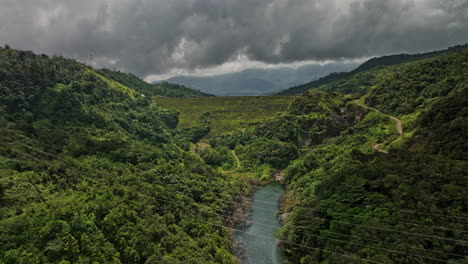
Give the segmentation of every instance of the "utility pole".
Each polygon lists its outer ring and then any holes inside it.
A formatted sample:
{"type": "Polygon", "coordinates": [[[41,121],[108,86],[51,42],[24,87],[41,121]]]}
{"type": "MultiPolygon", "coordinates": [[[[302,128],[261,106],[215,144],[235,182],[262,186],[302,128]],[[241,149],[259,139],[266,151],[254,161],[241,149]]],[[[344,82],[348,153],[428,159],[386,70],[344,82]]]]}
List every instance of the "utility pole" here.
{"type": "Polygon", "coordinates": [[[93,66],[93,54],[91,53],[89,54],[90,62],[90,66],[93,66]]]}

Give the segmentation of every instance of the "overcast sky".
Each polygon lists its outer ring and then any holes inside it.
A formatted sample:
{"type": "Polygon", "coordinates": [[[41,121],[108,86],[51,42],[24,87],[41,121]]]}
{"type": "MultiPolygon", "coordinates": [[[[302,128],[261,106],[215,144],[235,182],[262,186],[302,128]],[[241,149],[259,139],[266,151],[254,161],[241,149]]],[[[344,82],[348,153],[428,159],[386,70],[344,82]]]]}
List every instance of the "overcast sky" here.
{"type": "Polygon", "coordinates": [[[372,56],[405,52],[419,52],[445,48],[454,45],[468,43],[468,0],[0,0],[0,44],[8,44],[15,48],[32,50],[39,53],[60,54],[89,63],[92,53],[94,66],[104,66],[132,72],[142,77],[153,79],[176,74],[213,74],[239,70],[250,67],[274,67],[327,61],[356,60],[372,56]]]}

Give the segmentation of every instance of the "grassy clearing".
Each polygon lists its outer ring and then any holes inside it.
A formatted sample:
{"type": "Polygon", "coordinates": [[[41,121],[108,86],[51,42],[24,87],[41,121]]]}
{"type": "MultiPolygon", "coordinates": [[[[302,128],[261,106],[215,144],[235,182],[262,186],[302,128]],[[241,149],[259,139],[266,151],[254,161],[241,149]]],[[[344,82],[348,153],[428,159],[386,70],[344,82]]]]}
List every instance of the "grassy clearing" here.
{"type": "Polygon", "coordinates": [[[180,112],[180,120],[179,127],[183,128],[193,126],[202,113],[210,112],[211,128],[211,132],[204,138],[210,138],[221,133],[240,128],[246,127],[250,124],[262,121],[280,113],[286,110],[289,104],[295,97],[293,96],[257,96],[247,97],[217,97],[195,98],[165,98],[157,97],[153,99],[164,108],[174,110],[180,112]]]}

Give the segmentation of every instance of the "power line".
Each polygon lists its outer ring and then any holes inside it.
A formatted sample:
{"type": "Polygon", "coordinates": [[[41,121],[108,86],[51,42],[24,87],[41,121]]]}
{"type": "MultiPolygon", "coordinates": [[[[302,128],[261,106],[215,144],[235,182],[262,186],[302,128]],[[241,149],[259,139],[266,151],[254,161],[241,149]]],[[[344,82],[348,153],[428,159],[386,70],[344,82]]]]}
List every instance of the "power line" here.
{"type": "MultiPolygon", "coordinates": [[[[225,226],[209,222],[201,221],[197,220],[193,218],[188,218],[198,222],[211,225],[220,227],[232,230],[233,231],[244,233],[251,236],[258,238],[266,239],[272,241],[277,241],[286,244],[288,244],[304,248],[316,250],[329,253],[343,256],[347,258],[351,258],[352,259],[365,261],[371,263],[383,264],[383,263],[375,261],[352,256],[340,253],[327,250],[308,246],[295,243],[282,240],[278,239],[273,239],[269,237],[265,236],[256,235],[242,230],[229,227],[225,227],[225,226]]],[[[189,217],[185,217],[183,218],[187,218],[189,217]]]]}
{"type": "MultiPolygon", "coordinates": [[[[377,230],[381,230],[390,232],[394,232],[403,234],[430,238],[435,239],[433,238],[448,241],[458,242],[466,244],[468,242],[467,241],[455,239],[436,236],[427,235],[423,234],[409,232],[405,231],[397,230],[386,228],[371,226],[360,224],[345,222],[339,220],[325,219],[327,218],[318,217],[304,216],[305,218],[312,219],[317,219],[324,220],[330,222],[342,223],[343,224],[363,227],[377,230]]],[[[253,199],[240,196],[231,195],[225,194],[219,194],[230,197],[234,197],[246,200],[253,201],[251,200],[253,199]]],[[[278,204],[270,202],[258,200],[256,201],[260,202],[264,202],[263,203],[276,205],[278,204]]],[[[234,203],[236,202],[226,201],[230,203],[234,203]]],[[[310,209],[308,208],[304,208],[305,210],[310,209]]],[[[184,194],[186,193],[181,193],[184,194]]],[[[299,208],[301,207],[296,207],[299,208]]]]}
{"type": "MultiPolygon", "coordinates": [[[[338,212],[327,210],[314,209],[303,207],[295,206],[295,208],[298,208],[305,209],[308,211],[312,211],[328,213],[334,213],[334,214],[350,216],[358,218],[369,219],[376,219],[380,221],[392,223],[399,223],[430,228],[435,228],[445,230],[461,232],[466,233],[467,231],[459,229],[450,228],[438,226],[434,226],[412,223],[408,222],[398,221],[389,220],[373,217],[372,218],[361,216],[346,213],[338,212]]],[[[262,193],[273,194],[275,193],[265,192],[258,191],[262,193]]],[[[270,202],[262,201],[261,202],[269,203],[270,202]]],[[[250,199],[252,198],[247,198],[250,199]]]]}
{"type": "MultiPolygon", "coordinates": [[[[25,147],[30,150],[33,151],[38,152],[42,154],[49,155],[47,156],[55,158],[56,156],[53,155],[49,153],[42,150],[33,148],[34,147],[29,146],[26,144],[18,142],[15,142],[14,145],[19,145],[25,147]]],[[[8,147],[12,149],[14,148],[10,146],[9,146],[8,147]]],[[[6,144],[10,144],[9,143],[6,143],[6,144]]],[[[12,144],[14,143],[10,143],[11,144],[12,144]]]]}
{"type": "MultiPolygon", "coordinates": [[[[363,238],[361,237],[352,236],[330,231],[311,228],[309,228],[309,229],[321,232],[325,232],[333,234],[335,234],[352,238],[362,239],[367,241],[371,241],[380,243],[384,243],[390,245],[394,245],[394,244],[382,241],[363,238]]],[[[393,250],[389,250],[381,248],[377,248],[370,246],[367,247],[378,249],[381,249],[395,253],[405,254],[408,255],[426,258],[440,261],[447,262],[447,261],[430,257],[427,257],[415,254],[402,252],[393,250]]],[[[436,253],[451,255],[459,257],[464,257],[464,256],[456,254],[448,253],[440,251],[435,251],[422,248],[419,248],[407,246],[410,248],[436,253]]],[[[217,214],[217,215],[235,219],[240,220],[244,220],[239,218],[212,212],[214,213],[211,214],[217,214]]],[[[359,245],[362,246],[368,246],[366,245],[358,244],[350,242],[347,242],[343,240],[339,240],[346,243],[359,245]]],[[[271,220],[259,217],[257,217],[257,219],[262,220],[266,220],[272,224],[271,220]]],[[[303,232],[296,232],[307,236],[309,235],[303,232]]],[[[251,223],[253,223],[265,226],[265,225],[259,223],[253,222],[251,223]]],[[[332,238],[322,237],[328,239],[335,240],[337,240],[332,238]]],[[[269,211],[275,212],[277,211],[270,210],[266,210],[269,211]]],[[[322,236],[313,235],[312,236],[320,237],[322,236]]],[[[276,227],[269,226],[269,227],[276,228],[276,227]]],[[[259,209],[263,209],[264,208],[260,208],[256,207],[259,209]]],[[[299,226],[294,226],[297,227],[299,226]]],[[[301,228],[303,227],[298,227],[301,228]]]]}
{"type": "MultiPolygon", "coordinates": [[[[363,239],[364,240],[376,242],[390,244],[388,245],[393,245],[393,243],[386,242],[379,240],[375,240],[361,237],[348,235],[343,234],[326,230],[309,228],[311,229],[323,232],[326,232],[340,235],[344,236],[348,236],[351,238],[363,239]]],[[[405,245],[407,246],[405,247],[413,248],[413,249],[429,251],[431,252],[445,254],[461,257],[465,257],[462,255],[454,254],[441,251],[437,251],[428,249],[415,247],[405,245]]],[[[278,213],[277,212],[276,210],[271,210],[264,208],[254,206],[250,206],[253,208],[260,209],[266,211],[278,213]]],[[[262,220],[266,220],[268,219],[264,219],[262,220]]],[[[263,218],[258,218],[261,219],[263,218]]]]}
{"type": "MultiPolygon", "coordinates": [[[[377,247],[366,245],[350,242],[345,241],[345,240],[330,238],[327,237],[310,234],[306,234],[302,232],[299,232],[302,234],[307,237],[313,236],[314,237],[321,238],[343,242],[346,244],[355,245],[371,248],[375,249],[382,250],[389,252],[406,255],[416,257],[433,260],[439,261],[447,263],[451,263],[448,261],[444,260],[415,254],[398,251],[379,247],[377,247]]],[[[225,215],[213,212],[207,212],[206,210],[206,213],[211,214],[215,214],[222,217],[225,217],[238,220],[243,221],[243,219],[225,215]]],[[[256,222],[251,222],[258,225],[275,229],[279,228],[277,227],[263,224],[256,222]]],[[[170,200],[166,199],[162,198],[172,204],[173,204],[170,200]]],[[[194,204],[198,207],[202,207],[200,205],[196,204],[194,204]]],[[[322,231],[323,230],[313,229],[318,231],[322,231]]],[[[234,229],[242,232],[244,232],[237,229],[234,229]]],[[[345,236],[347,236],[343,234],[339,234],[345,236]]],[[[291,242],[288,242],[284,241],[284,242],[289,243],[291,242]]],[[[333,233],[335,232],[331,232],[329,233],[333,233]]],[[[261,219],[263,218],[258,218],[261,219]]],[[[263,219],[266,220],[268,219],[263,219]]],[[[230,227],[225,227],[228,228],[230,227]]],[[[340,233],[335,233],[338,234],[340,233]]]]}
{"type": "MultiPolygon", "coordinates": [[[[375,209],[379,209],[393,211],[408,213],[419,214],[429,215],[443,217],[455,218],[459,219],[468,220],[468,217],[454,216],[449,215],[437,214],[428,213],[420,212],[409,210],[399,210],[388,208],[379,207],[375,207],[370,205],[366,205],[350,203],[348,202],[338,201],[336,202],[362,207],[370,207],[375,209]]],[[[261,193],[272,194],[276,194],[274,193],[261,191],[257,191],[261,193]]]]}
{"type": "Polygon", "coordinates": [[[468,218],[466,217],[455,216],[439,214],[428,213],[420,212],[409,210],[398,210],[387,208],[377,207],[373,207],[369,205],[363,205],[345,202],[340,202],[340,203],[357,206],[361,207],[365,207],[368,206],[375,209],[380,209],[394,211],[406,213],[419,214],[437,216],[442,217],[446,217],[459,219],[468,220],[468,218]]]}
{"type": "MultiPolygon", "coordinates": [[[[320,229],[308,228],[317,231],[340,235],[342,236],[346,236],[350,238],[362,239],[363,240],[381,243],[384,243],[389,245],[393,245],[395,244],[379,240],[370,239],[357,236],[347,235],[340,233],[320,229]]],[[[404,246],[413,249],[426,251],[435,253],[444,254],[450,255],[458,257],[465,257],[462,255],[440,251],[433,250],[422,248],[414,247],[406,245],[404,246]]],[[[253,208],[276,213],[277,211],[259,207],[251,206],[253,208]]],[[[258,219],[263,220],[270,220],[268,219],[257,217],[258,219]]],[[[302,231],[297,233],[302,233],[303,235],[302,231]]],[[[230,216],[225,216],[228,217],[230,216]]],[[[294,226],[297,227],[299,226],[294,226]]]]}
{"type": "Polygon", "coordinates": [[[11,150],[12,151],[28,156],[34,159],[39,162],[41,162],[43,161],[29,154],[14,148],[10,148],[11,150]]]}
{"type": "MultiPolygon", "coordinates": [[[[352,238],[362,239],[365,240],[392,245],[394,244],[382,241],[381,241],[363,238],[363,237],[352,236],[330,231],[311,228],[308,228],[316,231],[325,232],[338,235],[345,236],[352,238]]],[[[423,248],[420,248],[408,246],[407,247],[415,249],[420,250],[436,253],[444,254],[449,255],[460,257],[465,257],[463,256],[458,254],[448,253],[440,251],[436,251],[423,248]]],[[[236,219],[240,220],[244,220],[243,219],[237,218],[230,216],[213,212],[206,212],[206,213],[219,215],[219,216],[236,219]]],[[[401,254],[406,254],[413,255],[421,257],[425,257],[423,256],[422,256],[410,253],[401,252],[395,251],[401,254]]],[[[173,204],[172,200],[164,198],[160,198],[162,199],[172,204],[173,204]]],[[[256,208],[268,211],[275,212],[277,211],[275,211],[258,207],[254,207],[256,208]]],[[[268,222],[272,222],[268,219],[262,218],[257,218],[263,220],[267,220],[268,222]]],[[[441,261],[445,261],[446,260],[442,260],[433,258],[432,259],[441,261]]],[[[303,234],[307,236],[308,235],[302,232],[297,232],[303,234]]],[[[200,205],[196,204],[196,206],[200,207],[200,205]]],[[[359,246],[367,246],[365,245],[359,244],[361,245],[359,246]]],[[[156,198],[157,199],[161,201],[160,199],[156,198]]],[[[342,241],[346,243],[345,241],[341,240],[342,241]]],[[[352,242],[347,242],[347,243],[351,243],[352,242]]],[[[207,207],[211,209],[213,208],[207,207]]],[[[381,249],[383,248],[379,248],[377,249],[381,249]]],[[[261,225],[263,224],[258,224],[261,225]]],[[[299,226],[294,226],[297,227],[299,226]]],[[[298,227],[301,228],[303,227],[298,227]]],[[[332,239],[334,238],[329,238],[332,239]]],[[[368,246],[371,247],[373,246],[368,246]]],[[[393,251],[395,250],[390,250],[393,251]]],[[[429,258],[431,257],[426,257],[429,258]]]]}
{"type": "MultiPolygon", "coordinates": [[[[400,233],[405,234],[419,236],[424,237],[433,238],[450,241],[465,243],[467,243],[467,241],[454,239],[450,238],[446,238],[435,236],[426,235],[422,234],[414,233],[403,231],[391,229],[378,227],[363,225],[362,224],[350,223],[337,220],[332,220],[324,218],[318,217],[307,217],[305,218],[316,219],[320,219],[325,220],[331,222],[343,223],[344,224],[358,226],[374,229],[400,233]]],[[[263,201],[258,200],[256,201],[271,204],[275,204],[276,206],[276,203],[274,203],[263,201]]],[[[239,196],[231,196],[234,197],[238,197],[242,199],[244,199],[251,200],[251,199],[239,196]]]]}
{"type": "MultiPolygon", "coordinates": [[[[407,255],[417,257],[428,259],[445,262],[449,261],[419,255],[415,254],[398,251],[384,248],[367,245],[344,241],[346,240],[330,238],[322,236],[310,234],[306,234],[302,232],[298,232],[306,237],[310,237],[310,236],[332,240],[343,242],[346,244],[354,245],[371,248],[375,249],[382,250],[389,252],[407,255]]],[[[256,222],[251,222],[253,223],[261,226],[268,227],[275,229],[277,229],[277,227],[266,225],[256,222]]],[[[242,220],[242,219],[229,216],[222,215],[215,213],[213,214],[215,214],[235,219],[242,220]]],[[[316,229],[311,229],[318,231],[322,231],[317,229],[316,229]]]]}
{"type": "Polygon", "coordinates": [[[180,217],[193,220],[201,223],[219,227],[229,229],[233,231],[240,232],[247,234],[251,236],[277,242],[277,241],[282,243],[287,244],[298,246],[304,248],[306,248],[320,251],[339,255],[357,260],[360,260],[372,263],[383,264],[383,263],[371,260],[367,260],[362,258],[352,256],[340,253],[327,250],[308,246],[282,240],[278,239],[274,239],[266,236],[262,236],[254,234],[238,229],[224,226],[225,225],[219,225],[219,224],[205,221],[201,221],[194,218],[195,217],[180,216],[180,217]]]}

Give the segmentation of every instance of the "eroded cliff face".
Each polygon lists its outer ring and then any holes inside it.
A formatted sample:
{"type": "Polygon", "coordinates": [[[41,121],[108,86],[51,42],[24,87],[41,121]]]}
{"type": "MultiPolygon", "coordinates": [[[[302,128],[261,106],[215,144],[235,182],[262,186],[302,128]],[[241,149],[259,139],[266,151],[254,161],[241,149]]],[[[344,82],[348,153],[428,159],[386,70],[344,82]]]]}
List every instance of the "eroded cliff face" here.
{"type": "Polygon", "coordinates": [[[354,103],[349,103],[344,107],[345,111],[342,117],[346,119],[351,125],[361,122],[370,110],[359,105],[354,103]]]}
{"type": "Polygon", "coordinates": [[[340,132],[344,130],[350,126],[350,123],[344,118],[335,113],[332,113],[327,116],[320,117],[316,118],[312,118],[304,120],[299,120],[301,129],[300,137],[302,145],[311,146],[320,144],[327,138],[338,136],[340,132]]]}
{"type": "Polygon", "coordinates": [[[339,136],[341,132],[363,120],[366,115],[370,110],[357,104],[353,101],[354,97],[345,97],[344,95],[333,93],[326,93],[315,91],[307,93],[293,102],[289,109],[289,113],[293,115],[300,128],[300,144],[308,146],[318,145],[323,143],[325,139],[339,136]]]}

